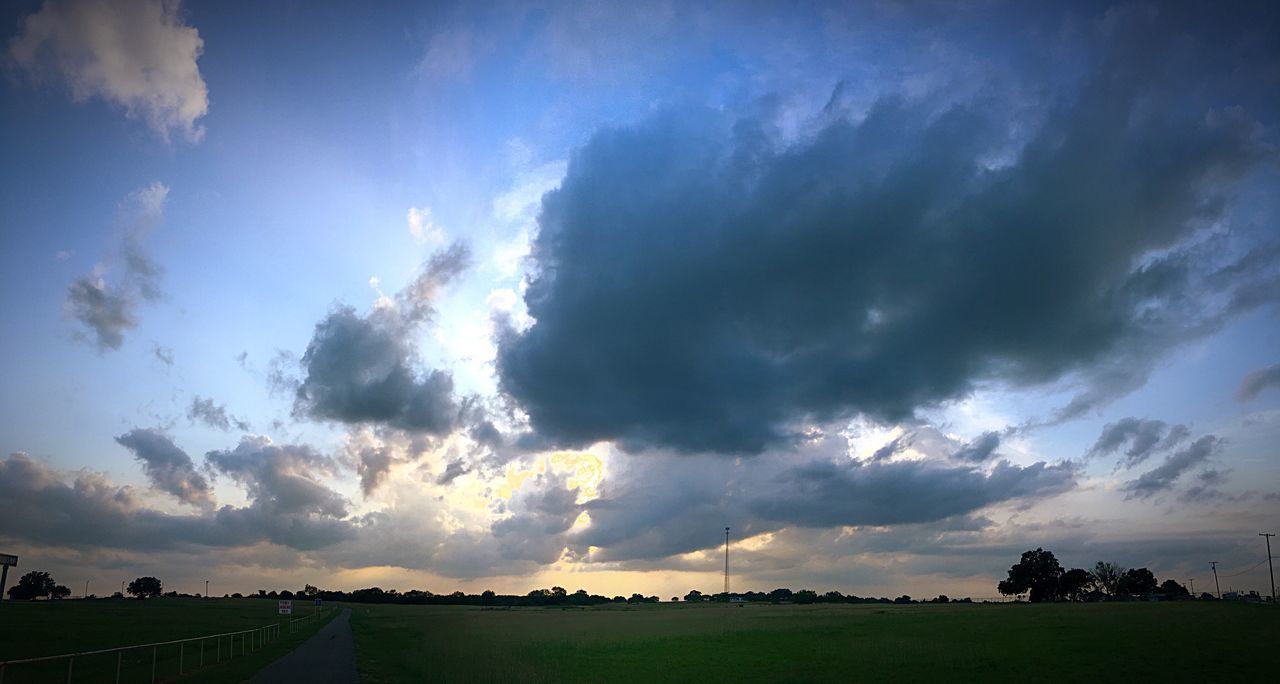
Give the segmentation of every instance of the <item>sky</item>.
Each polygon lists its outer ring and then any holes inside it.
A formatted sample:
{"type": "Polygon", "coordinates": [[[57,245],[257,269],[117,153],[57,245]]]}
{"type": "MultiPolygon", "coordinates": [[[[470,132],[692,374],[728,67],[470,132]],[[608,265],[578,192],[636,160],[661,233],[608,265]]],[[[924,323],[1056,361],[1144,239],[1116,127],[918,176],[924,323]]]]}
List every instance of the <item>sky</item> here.
{"type": "Polygon", "coordinates": [[[1263,533],[1280,528],[1280,130],[1280,15],[1270,3],[648,3],[370,3],[18,0],[0,11],[0,551],[95,594],[140,575],[160,576],[167,589],[218,594],[304,586],[516,593],[557,585],[601,594],[679,595],[722,588],[724,528],[730,527],[733,590],[810,589],[868,596],[997,596],[995,585],[1023,551],[1043,546],[1069,568],[1110,561],[1209,590],[1216,560],[1223,590],[1269,589],[1263,533]]]}

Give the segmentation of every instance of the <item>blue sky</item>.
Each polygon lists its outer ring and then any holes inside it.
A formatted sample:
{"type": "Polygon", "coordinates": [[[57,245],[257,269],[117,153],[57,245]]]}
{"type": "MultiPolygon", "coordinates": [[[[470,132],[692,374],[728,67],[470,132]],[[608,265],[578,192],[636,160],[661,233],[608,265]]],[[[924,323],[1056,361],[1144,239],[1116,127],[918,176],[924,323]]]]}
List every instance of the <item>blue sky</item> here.
{"type": "MultiPolygon", "coordinates": [[[[680,593],[717,587],[716,529],[742,530],[741,588],[810,587],[866,594],[988,595],[1020,551],[1045,545],[1074,567],[1109,559],[1179,579],[1204,576],[1208,559],[1245,569],[1266,556],[1254,535],[1276,526],[1280,467],[1269,449],[1280,435],[1276,134],[1280,56],[1272,43],[1277,15],[1261,3],[1208,17],[1192,5],[1067,4],[913,5],[642,3],[626,8],[591,3],[395,4],[98,2],[10,2],[0,14],[5,69],[0,100],[0,372],[1,544],[65,581],[103,571],[195,586],[212,564],[237,591],[278,584],[527,591],[531,582],[604,592],[680,593]],[[49,520],[83,513],[109,521],[112,530],[84,538],[49,520]]],[[[1240,576],[1240,588],[1263,588],[1260,571],[1240,576]]]]}

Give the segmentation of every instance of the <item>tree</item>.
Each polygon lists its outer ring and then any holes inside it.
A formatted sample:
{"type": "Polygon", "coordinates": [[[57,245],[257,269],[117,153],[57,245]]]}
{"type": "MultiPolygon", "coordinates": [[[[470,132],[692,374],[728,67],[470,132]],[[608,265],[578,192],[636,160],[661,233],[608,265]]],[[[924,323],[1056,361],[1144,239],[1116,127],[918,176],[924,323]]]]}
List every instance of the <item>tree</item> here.
{"type": "Polygon", "coordinates": [[[56,585],[51,592],[51,597],[55,599],[62,599],[71,596],[71,589],[64,585],[56,585]]]}
{"type": "Polygon", "coordinates": [[[1023,553],[1019,562],[1010,568],[1007,579],[999,583],[997,588],[1003,595],[1017,595],[1030,591],[1030,602],[1052,601],[1057,595],[1058,581],[1064,571],[1053,553],[1038,548],[1023,553]]]}
{"type": "Polygon", "coordinates": [[[770,592],[766,595],[771,602],[790,601],[793,596],[793,592],[788,588],[778,588],[770,592]]]}
{"type": "Polygon", "coordinates": [[[684,597],[685,602],[701,602],[705,600],[703,595],[700,591],[695,589],[690,591],[684,597]]]}
{"type": "Polygon", "coordinates": [[[321,591],[316,587],[307,583],[301,593],[308,597],[314,597],[321,591]]]}
{"type": "Polygon", "coordinates": [[[1147,568],[1127,569],[1118,581],[1118,590],[1120,594],[1129,595],[1146,595],[1154,592],[1158,585],[1155,577],[1147,568]]]}
{"type": "Polygon", "coordinates": [[[1083,601],[1090,588],[1094,583],[1094,577],[1088,572],[1082,569],[1075,568],[1065,572],[1058,580],[1058,594],[1059,598],[1070,601],[1083,601]]]}
{"type": "Polygon", "coordinates": [[[1094,578],[1097,588],[1109,596],[1115,597],[1119,594],[1119,584],[1121,576],[1125,573],[1125,568],[1116,564],[1100,561],[1096,563],[1092,574],[1094,578]]]}
{"type": "Polygon", "coordinates": [[[57,586],[49,572],[37,571],[31,571],[22,576],[16,585],[11,588],[8,593],[11,600],[29,600],[50,595],[57,586]]]}
{"type": "Polygon", "coordinates": [[[1160,592],[1174,598],[1190,597],[1190,592],[1182,585],[1172,579],[1167,579],[1158,586],[1160,592]]]}
{"type": "Polygon", "coordinates": [[[796,603],[801,604],[809,604],[816,603],[818,599],[817,593],[815,591],[808,589],[802,589],[794,594],[793,598],[796,603]]]}
{"type": "Polygon", "coordinates": [[[161,595],[162,591],[162,584],[160,580],[154,577],[147,576],[137,578],[128,584],[127,588],[127,592],[131,595],[141,598],[161,595]]]}

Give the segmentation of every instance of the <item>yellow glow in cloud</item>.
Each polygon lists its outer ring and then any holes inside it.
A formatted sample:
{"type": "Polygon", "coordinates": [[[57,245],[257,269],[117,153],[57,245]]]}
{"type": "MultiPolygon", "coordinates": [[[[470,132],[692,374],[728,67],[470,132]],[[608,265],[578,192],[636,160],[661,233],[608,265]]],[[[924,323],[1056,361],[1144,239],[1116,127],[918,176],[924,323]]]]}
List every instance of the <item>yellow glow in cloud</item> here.
{"type": "Polygon", "coordinates": [[[604,476],[604,463],[600,456],[590,452],[573,452],[563,451],[553,453],[549,459],[551,466],[562,472],[566,472],[570,475],[567,480],[568,488],[578,488],[578,496],[577,503],[582,503],[598,497],[598,487],[604,476]]]}

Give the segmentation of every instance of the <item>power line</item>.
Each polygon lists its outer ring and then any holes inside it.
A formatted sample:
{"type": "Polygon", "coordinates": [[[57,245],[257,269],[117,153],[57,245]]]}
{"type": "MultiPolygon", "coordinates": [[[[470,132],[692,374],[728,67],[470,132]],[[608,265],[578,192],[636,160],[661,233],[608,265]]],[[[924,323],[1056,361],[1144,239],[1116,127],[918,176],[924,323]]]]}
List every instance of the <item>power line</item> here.
{"type": "Polygon", "coordinates": [[[1221,578],[1232,578],[1249,573],[1255,570],[1263,564],[1268,563],[1270,559],[1263,559],[1253,566],[1247,569],[1234,573],[1226,575],[1221,575],[1221,578]]]}

